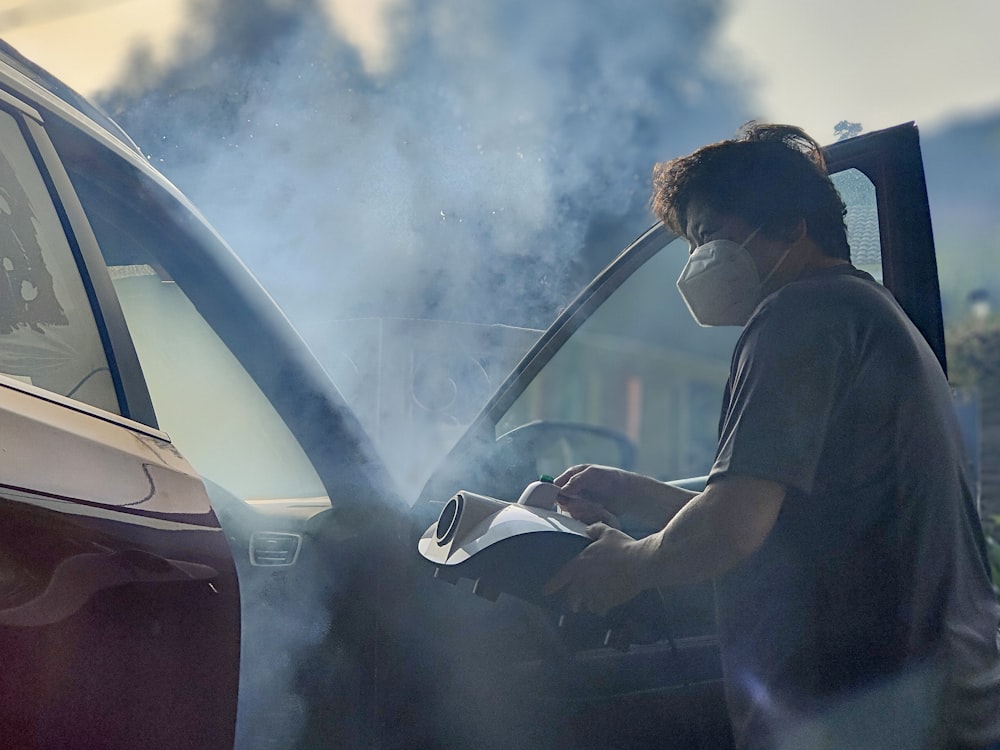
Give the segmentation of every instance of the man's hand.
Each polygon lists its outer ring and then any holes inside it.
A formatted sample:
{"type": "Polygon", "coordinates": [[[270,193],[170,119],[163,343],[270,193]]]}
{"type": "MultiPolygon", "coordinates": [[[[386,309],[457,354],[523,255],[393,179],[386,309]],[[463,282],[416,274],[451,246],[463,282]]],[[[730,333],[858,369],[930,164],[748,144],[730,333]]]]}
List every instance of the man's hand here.
{"type": "Polygon", "coordinates": [[[629,487],[631,474],[623,470],[605,466],[586,464],[571,467],[555,478],[554,483],[559,489],[558,504],[575,519],[588,524],[602,523],[615,528],[621,527],[618,518],[629,487]]]}
{"type": "Polygon", "coordinates": [[[636,596],[642,588],[639,582],[643,566],[649,563],[643,543],[601,522],[588,527],[587,533],[594,541],[553,576],[543,588],[543,593],[549,595],[562,591],[567,607],[575,612],[585,609],[600,615],[636,596]]]}
{"type": "Polygon", "coordinates": [[[650,528],[662,528],[696,494],[640,474],[602,465],[583,464],[570,467],[553,481],[559,489],[558,504],[574,518],[588,524],[603,523],[616,528],[620,526],[619,516],[627,516],[650,528]]]}

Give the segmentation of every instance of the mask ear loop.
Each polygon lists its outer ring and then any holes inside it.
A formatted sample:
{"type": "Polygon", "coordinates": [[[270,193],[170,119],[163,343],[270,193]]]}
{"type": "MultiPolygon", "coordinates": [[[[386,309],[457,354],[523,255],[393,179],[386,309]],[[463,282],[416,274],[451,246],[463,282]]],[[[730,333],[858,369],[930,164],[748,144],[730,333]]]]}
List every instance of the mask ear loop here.
{"type": "Polygon", "coordinates": [[[793,246],[790,245],[760,283],[759,288],[763,288],[772,277],[787,258],[791,251],[793,246]]]}
{"type": "Polygon", "coordinates": [[[761,224],[749,234],[746,238],[740,245],[740,249],[745,249],[746,245],[758,234],[763,227],[763,224],[761,224]]]}
{"type": "MultiPolygon", "coordinates": [[[[792,249],[791,243],[784,253],[760,282],[757,288],[762,289],[773,276],[787,258],[792,249]]],[[[763,223],[755,229],[744,241],[741,245],[741,249],[745,249],[746,244],[750,242],[760,231],[763,227],[763,223]]]]}

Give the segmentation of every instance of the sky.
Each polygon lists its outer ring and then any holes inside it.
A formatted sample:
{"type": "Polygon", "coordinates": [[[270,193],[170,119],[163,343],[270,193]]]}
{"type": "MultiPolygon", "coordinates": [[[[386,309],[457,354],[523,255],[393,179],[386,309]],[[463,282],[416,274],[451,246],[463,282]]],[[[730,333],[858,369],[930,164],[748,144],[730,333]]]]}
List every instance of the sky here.
{"type": "MultiPolygon", "coordinates": [[[[847,118],[871,130],[911,120],[931,131],[956,119],[1000,108],[1000,49],[989,30],[1000,28],[1000,3],[995,0],[953,0],[947,3],[918,0],[795,0],[730,0],[728,17],[713,48],[705,51],[705,63],[728,71],[752,89],[760,119],[798,124],[822,141],[832,140],[834,124],[847,118]]],[[[150,44],[159,60],[170,56],[172,41],[184,26],[189,0],[0,0],[0,36],[83,94],[91,95],[114,82],[131,47],[140,40],[150,44]]],[[[391,52],[381,44],[380,13],[400,0],[322,0],[332,21],[361,49],[369,68],[391,65],[391,52]]]]}

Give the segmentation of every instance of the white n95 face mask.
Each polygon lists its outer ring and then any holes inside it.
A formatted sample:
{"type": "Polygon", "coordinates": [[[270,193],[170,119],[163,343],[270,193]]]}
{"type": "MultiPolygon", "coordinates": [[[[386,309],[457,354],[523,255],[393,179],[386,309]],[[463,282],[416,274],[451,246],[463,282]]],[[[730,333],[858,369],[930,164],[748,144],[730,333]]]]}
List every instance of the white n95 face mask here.
{"type": "Polygon", "coordinates": [[[677,282],[678,289],[696,322],[702,326],[744,326],[763,298],[763,287],[787,257],[791,246],[762,280],[756,266],[745,246],[760,230],[759,226],[741,243],[725,239],[715,240],[700,245],[692,252],[677,282]]]}

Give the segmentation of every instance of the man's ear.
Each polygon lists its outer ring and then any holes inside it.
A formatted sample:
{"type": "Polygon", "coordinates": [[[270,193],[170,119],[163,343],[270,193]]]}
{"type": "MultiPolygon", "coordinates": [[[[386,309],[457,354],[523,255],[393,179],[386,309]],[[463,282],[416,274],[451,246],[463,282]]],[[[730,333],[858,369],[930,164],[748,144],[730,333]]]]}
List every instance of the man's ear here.
{"type": "Polygon", "coordinates": [[[771,226],[769,231],[766,225],[764,231],[766,235],[772,239],[791,244],[799,241],[806,237],[808,233],[808,228],[806,220],[803,216],[798,218],[783,220],[776,220],[771,226]]]}
{"type": "Polygon", "coordinates": [[[808,232],[808,228],[806,220],[803,216],[795,219],[789,219],[781,223],[776,229],[774,236],[777,239],[788,244],[793,244],[801,240],[807,236],[808,232]]]}

